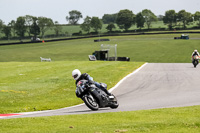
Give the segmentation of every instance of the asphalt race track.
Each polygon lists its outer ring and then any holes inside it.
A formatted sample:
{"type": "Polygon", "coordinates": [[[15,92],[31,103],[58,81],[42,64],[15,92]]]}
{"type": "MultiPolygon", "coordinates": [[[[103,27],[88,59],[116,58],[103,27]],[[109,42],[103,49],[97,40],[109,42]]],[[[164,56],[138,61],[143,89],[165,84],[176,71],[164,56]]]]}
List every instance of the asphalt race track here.
{"type": "Polygon", "coordinates": [[[33,112],[20,115],[5,117],[0,118],[1,119],[29,117],[49,116],[56,115],[69,115],[78,114],[95,113],[114,112],[125,111],[144,110],[161,108],[180,107],[187,106],[200,105],[200,65],[195,68],[193,67],[192,63],[149,63],[142,67],[138,72],[136,72],[127,78],[115,89],[112,92],[117,98],[119,102],[119,106],[117,109],[105,108],[100,109],[97,111],[92,111],[83,104],[76,106],[55,110],[49,111],[33,112]]]}

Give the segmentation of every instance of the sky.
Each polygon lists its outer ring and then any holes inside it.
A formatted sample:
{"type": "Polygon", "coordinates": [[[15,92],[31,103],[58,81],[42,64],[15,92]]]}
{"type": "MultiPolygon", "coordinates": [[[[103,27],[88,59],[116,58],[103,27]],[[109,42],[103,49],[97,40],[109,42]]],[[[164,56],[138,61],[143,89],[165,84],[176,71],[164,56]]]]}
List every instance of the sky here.
{"type": "Polygon", "coordinates": [[[93,17],[97,17],[101,18],[105,14],[112,14],[117,13],[121,10],[127,9],[131,10],[134,14],[136,14],[140,12],[144,9],[148,9],[152,11],[155,15],[164,15],[166,10],[174,10],[177,12],[184,9],[185,10],[193,14],[197,11],[200,11],[200,0],[0,0],[0,19],[6,24],[7,24],[12,21],[10,20],[15,20],[20,16],[30,15],[38,17],[44,17],[51,18],[54,22],[57,21],[61,24],[65,24],[69,23],[66,20],[66,16],[69,16],[69,11],[76,10],[80,11],[82,13],[83,17],[78,23],[82,23],[84,18],[87,16],[93,17]]]}

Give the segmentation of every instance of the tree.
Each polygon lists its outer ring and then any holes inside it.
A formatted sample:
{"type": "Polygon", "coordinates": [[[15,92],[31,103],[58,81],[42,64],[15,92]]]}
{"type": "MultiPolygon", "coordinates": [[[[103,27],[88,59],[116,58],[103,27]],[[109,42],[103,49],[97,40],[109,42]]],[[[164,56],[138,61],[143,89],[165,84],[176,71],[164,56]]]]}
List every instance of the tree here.
{"type": "Polygon", "coordinates": [[[146,26],[147,24],[148,29],[150,29],[151,25],[152,22],[157,21],[157,18],[154,13],[147,9],[144,9],[142,12],[142,14],[145,20],[146,26]]]}
{"type": "Polygon", "coordinates": [[[16,33],[15,26],[16,23],[15,20],[13,20],[8,24],[11,28],[11,32],[14,37],[15,37],[16,33]]]}
{"type": "Polygon", "coordinates": [[[134,16],[133,12],[127,9],[123,10],[119,10],[121,11],[118,13],[116,22],[120,29],[125,29],[127,31],[132,25],[132,24],[136,23],[134,21],[134,16]]]}
{"type": "Polygon", "coordinates": [[[38,26],[40,27],[41,35],[42,33],[42,38],[43,38],[45,33],[48,29],[52,28],[54,24],[53,23],[52,19],[44,17],[38,17],[38,26]]]}
{"type": "Polygon", "coordinates": [[[165,16],[162,15],[158,15],[157,17],[158,21],[163,21],[163,17],[165,16]]]}
{"type": "Polygon", "coordinates": [[[117,14],[104,14],[104,16],[102,18],[103,23],[106,24],[115,23],[116,22],[117,14]]]}
{"type": "Polygon", "coordinates": [[[2,30],[8,40],[11,36],[11,27],[9,26],[4,25],[3,28],[3,30],[2,30]]]}
{"type": "Polygon", "coordinates": [[[0,18],[0,34],[1,32],[2,29],[4,24],[2,20],[0,18]]]}
{"type": "Polygon", "coordinates": [[[39,36],[40,32],[40,28],[37,23],[37,18],[33,18],[33,23],[30,27],[30,34],[33,34],[34,35],[33,40],[34,42],[36,39],[38,34],[39,36]]]}
{"type": "Polygon", "coordinates": [[[83,24],[80,25],[80,28],[84,31],[88,32],[88,34],[89,34],[91,27],[91,17],[87,16],[84,20],[83,24]]]}
{"type": "Polygon", "coordinates": [[[66,20],[69,21],[70,24],[75,25],[77,24],[80,19],[81,17],[82,19],[82,15],[81,12],[80,12],[76,10],[73,10],[69,12],[69,16],[70,17],[66,16],[66,20]]]}
{"type": "Polygon", "coordinates": [[[177,12],[176,14],[175,10],[169,10],[165,12],[165,17],[164,15],[163,20],[164,24],[168,25],[168,28],[171,30],[173,27],[174,26],[176,25],[177,16],[177,12]]]}
{"type": "Polygon", "coordinates": [[[109,31],[111,32],[113,31],[111,30],[116,28],[114,24],[115,23],[112,23],[108,24],[109,25],[105,28],[109,31]]]}
{"type": "Polygon", "coordinates": [[[20,38],[20,40],[23,38],[26,31],[25,20],[25,18],[23,17],[18,17],[14,27],[16,31],[16,33],[20,38]]]}
{"type": "Polygon", "coordinates": [[[2,20],[0,18],[0,29],[3,28],[3,24],[4,24],[2,20]]]}
{"type": "Polygon", "coordinates": [[[26,15],[25,18],[25,24],[28,30],[27,31],[29,35],[30,38],[31,34],[30,36],[31,33],[31,27],[34,22],[34,18],[35,19],[37,18],[29,15],[26,15]]]}
{"type": "Polygon", "coordinates": [[[97,31],[102,29],[102,21],[97,17],[92,17],[91,22],[91,28],[93,28],[95,32],[99,32],[97,31]]]}
{"type": "Polygon", "coordinates": [[[196,11],[194,15],[194,20],[197,21],[198,21],[198,24],[200,28],[200,12],[198,11],[196,11]]]}
{"type": "Polygon", "coordinates": [[[136,21],[137,27],[141,29],[143,27],[144,27],[145,20],[141,12],[139,12],[136,16],[136,21]]]}
{"type": "Polygon", "coordinates": [[[54,30],[57,37],[61,31],[62,33],[62,29],[61,25],[59,25],[58,21],[55,21],[54,26],[54,30]]]}
{"type": "Polygon", "coordinates": [[[183,24],[184,29],[186,29],[186,25],[190,25],[188,24],[193,21],[192,16],[192,14],[188,12],[184,11],[186,10],[182,10],[178,12],[177,17],[179,21],[183,23],[183,24]]]}

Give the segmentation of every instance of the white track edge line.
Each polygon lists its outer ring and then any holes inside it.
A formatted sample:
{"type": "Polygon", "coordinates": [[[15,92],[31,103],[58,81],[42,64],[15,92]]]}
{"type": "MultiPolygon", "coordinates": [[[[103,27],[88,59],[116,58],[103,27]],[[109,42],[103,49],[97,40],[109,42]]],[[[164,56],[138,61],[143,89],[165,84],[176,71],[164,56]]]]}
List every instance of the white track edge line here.
{"type": "Polygon", "coordinates": [[[135,74],[139,71],[145,66],[149,63],[146,63],[144,64],[135,70],[131,73],[126,76],[121,80],[113,87],[110,89],[109,88],[109,92],[111,92],[117,88],[121,83],[129,77],[135,74]]]}

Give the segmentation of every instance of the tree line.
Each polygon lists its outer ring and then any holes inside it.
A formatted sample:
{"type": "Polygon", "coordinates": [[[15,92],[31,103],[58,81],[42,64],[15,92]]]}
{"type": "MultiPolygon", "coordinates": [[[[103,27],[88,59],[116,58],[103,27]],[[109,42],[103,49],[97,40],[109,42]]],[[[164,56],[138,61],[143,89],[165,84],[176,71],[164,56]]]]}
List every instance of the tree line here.
{"type": "MultiPolygon", "coordinates": [[[[84,21],[80,26],[82,30],[88,32],[89,34],[91,29],[92,29],[96,32],[98,32],[98,30],[101,30],[102,26],[103,23],[109,25],[105,28],[109,31],[112,32],[112,30],[116,28],[115,23],[121,29],[127,31],[131,26],[136,24],[137,28],[142,28],[146,26],[148,30],[149,29],[151,28],[152,22],[161,21],[163,21],[164,24],[168,26],[169,30],[170,30],[174,29],[177,25],[181,23],[183,27],[183,29],[186,29],[188,24],[189,26],[192,22],[196,21],[198,22],[198,26],[200,29],[200,12],[198,11],[197,11],[193,14],[184,10],[180,10],[179,12],[175,12],[175,10],[169,10],[165,12],[165,15],[162,15],[156,16],[151,10],[145,9],[140,12],[136,14],[134,14],[131,10],[125,9],[126,10],[121,10],[117,13],[113,14],[104,14],[104,15],[101,20],[97,17],[92,17],[86,16],[86,18],[84,18],[84,21]]],[[[82,16],[81,12],[74,10],[70,12],[69,11],[70,17],[66,17],[70,24],[77,24],[79,20],[82,16]]]]}
{"type": "Polygon", "coordinates": [[[61,26],[60,28],[58,21],[52,22],[54,21],[50,18],[42,17],[37,17],[29,15],[25,15],[27,16],[22,16],[18,17],[16,21],[14,20],[13,20],[9,23],[6,26],[2,20],[0,20],[0,31],[4,33],[7,39],[9,39],[13,34],[13,37],[19,36],[20,40],[25,37],[25,33],[29,33],[28,34],[29,37],[33,37],[33,41],[35,41],[38,35],[41,35],[42,39],[44,37],[45,33],[48,29],[54,29],[56,35],[57,35],[61,32],[62,28],[61,26]]]}
{"type": "MultiPolygon", "coordinates": [[[[140,29],[146,26],[149,30],[153,22],[160,21],[163,21],[165,25],[167,25],[170,30],[174,29],[177,25],[181,23],[184,30],[192,22],[197,21],[198,23],[198,27],[200,27],[200,12],[198,11],[197,11],[193,14],[184,10],[178,11],[180,12],[175,12],[175,10],[169,10],[165,12],[165,15],[162,15],[156,16],[151,10],[145,9],[140,12],[136,14],[134,14],[131,10],[125,9],[126,10],[121,10],[117,13],[113,14],[104,14],[104,15],[101,19],[97,17],[93,17],[85,16],[84,21],[80,26],[81,29],[89,34],[92,29],[97,33],[102,29],[102,25],[104,24],[108,24],[106,28],[109,32],[112,32],[116,27],[115,23],[121,29],[125,31],[129,31],[127,30],[133,25],[135,25],[140,29]]],[[[59,24],[58,21],[52,22],[54,21],[50,18],[42,17],[36,17],[28,15],[25,16],[19,17],[15,20],[17,21],[13,20],[7,25],[6,26],[0,18],[0,32],[4,33],[7,38],[10,38],[12,34],[15,38],[16,35],[21,38],[25,37],[25,33],[28,33],[29,37],[34,36],[35,39],[39,34],[43,38],[45,33],[48,29],[54,29],[56,35],[57,35],[61,32],[62,28],[59,24]]],[[[83,17],[81,12],[76,10],[73,10],[69,12],[69,16],[65,16],[68,23],[73,25],[77,25],[79,21],[83,17]]]]}
{"type": "MultiPolygon", "coordinates": [[[[103,18],[102,16],[102,21],[104,24],[108,24],[109,25],[105,28],[111,32],[114,28],[116,28],[114,24],[116,23],[119,28],[126,31],[134,24],[140,29],[146,26],[149,30],[153,22],[160,21],[163,21],[164,24],[167,25],[169,30],[171,30],[175,28],[178,24],[182,24],[183,29],[186,29],[188,24],[189,26],[192,22],[196,21],[198,22],[198,26],[200,29],[200,12],[198,11],[197,11],[193,14],[184,10],[178,11],[180,12],[175,12],[175,10],[169,10],[165,12],[165,15],[162,15],[156,16],[151,10],[145,9],[135,15],[132,11],[126,9],[124,10],[120,10],[118,13],[114,14],[104,14],[103,18]]],[[[89,24],[89,17],[87,16],[82,25],[83,26],[85,22],[88,26],[89,24]]],[[[84,30],[88,32],[89,32],[89,25],[88,28],[85,29],[81,28],[84,30]]]]}

